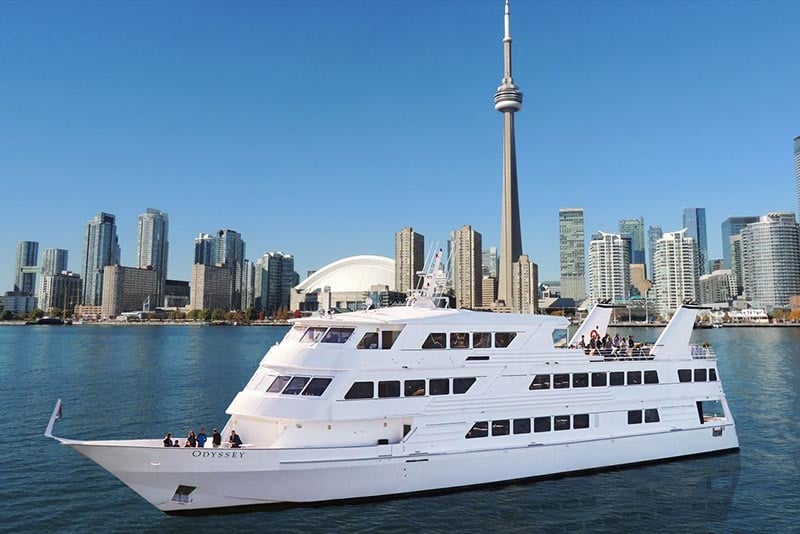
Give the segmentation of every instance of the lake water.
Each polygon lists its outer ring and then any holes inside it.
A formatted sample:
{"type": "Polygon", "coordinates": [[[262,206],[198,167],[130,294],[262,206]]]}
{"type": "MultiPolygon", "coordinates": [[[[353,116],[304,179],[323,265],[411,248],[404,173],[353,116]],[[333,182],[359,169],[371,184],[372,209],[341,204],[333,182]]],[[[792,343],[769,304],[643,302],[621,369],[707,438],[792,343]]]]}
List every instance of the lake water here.
{"type": "MultiPolygon", "coordinates": [[[[224,425],[226,406],[248,380],[267,348],[281,338],[286,328],[149,326],[118,327],[77,325],[72,327],[36,326],[0,326],[0,433],[7,441],[0,458],[0,531],[77,531],[242,532],[252,530],[283,532],[483,532],[487,531],[602,532],[682,531],[689,532],[798,532],[797,515],[800,508],[800,328],[730,328],[695,331],[693,342],[709,341],[716,349],[720,373],[739,432],[741,452],[527,483],[381,501],[195,517],[172,517],[161,513],[91,461],[42,435],[57,398],[64,399],[63,420],[55,427],[58,435],[82,439],[162,437],[167,430],[182,438],[189,430],[224,425]]],[[[634,329],[635,338],[655,340],[657,330],[634,329]]]]}

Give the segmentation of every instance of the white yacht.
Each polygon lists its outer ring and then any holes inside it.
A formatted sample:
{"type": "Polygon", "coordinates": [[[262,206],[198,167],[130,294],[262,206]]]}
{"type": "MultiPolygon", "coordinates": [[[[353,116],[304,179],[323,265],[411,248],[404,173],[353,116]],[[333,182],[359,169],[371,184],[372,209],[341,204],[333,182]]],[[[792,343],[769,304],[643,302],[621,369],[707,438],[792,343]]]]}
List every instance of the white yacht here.
{"type": "Polygon", "coordinates": [[[653,346],[634,345],[623,349],[583,349],[578,340],[605,335],[612,307],[598,304],[568,343],[564,343],[568,321],[561,317],[468,311],[436,307],[433,268],[425,277],[425,286],[404,306],[298,319],[280,343],[270,348],[244,389],[237,394],[226,411],[231,416],[221,434],[226,438],[234,429],[243,439],[242,446],[164,448],[161,439],[88,441],[59,438],[51,433],[61,411],[58,401],[45,433],[99,464],[160,510],[171,513],[240,506],[332,501],[440,490],[618,466],[739,448],[738,439],[711,348],[689,344],[697,308],[686,305],[679,309],[653,346]]]}

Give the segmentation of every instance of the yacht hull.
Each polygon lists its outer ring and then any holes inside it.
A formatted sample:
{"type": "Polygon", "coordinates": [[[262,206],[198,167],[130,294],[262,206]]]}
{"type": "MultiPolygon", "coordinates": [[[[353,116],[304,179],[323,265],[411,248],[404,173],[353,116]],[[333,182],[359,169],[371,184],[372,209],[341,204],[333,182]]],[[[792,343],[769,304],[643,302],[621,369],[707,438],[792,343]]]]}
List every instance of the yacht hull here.
{"type": "Polygon", "coordinates": [[[737,449],[738,439],[734,424],[726,423],[695,428],[616,437],[599,437],[585,440],[547,444],[506,442],[501,448],[464,450],[460,452],[407,454],[404,444],[362,447],[311,449],[286,449],[168,448],[125,444],[121,442],[83,442],[62,440],[69,446],[99,464],[160,510],[175,513],[242,506],[308,503],[387,496],[464,487],[611,467],[737,449]]]}

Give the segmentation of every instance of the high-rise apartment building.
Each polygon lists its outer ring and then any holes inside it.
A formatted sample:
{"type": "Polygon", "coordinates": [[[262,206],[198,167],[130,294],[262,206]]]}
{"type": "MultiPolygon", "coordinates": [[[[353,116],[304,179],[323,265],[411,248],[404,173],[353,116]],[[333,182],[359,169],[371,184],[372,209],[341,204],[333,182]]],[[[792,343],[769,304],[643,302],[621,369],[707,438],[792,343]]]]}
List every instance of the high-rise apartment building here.
{"type": "Polygon", "coordinates": [[[64,270],[57,273],[47,274],[42,274],[37,297],[38,302],[37,307],[48,314],[52,314],[56,310],[65,310],[71,314],[74,309],[80,302],[80,298],[82,285],[80,275],[64,270]]]}
{"type": "Polygon", "coordinates": [[[737,289],[737,295],[744,295],[744,286],[742,252],[742,242],[741,233],[740,233],[729,238],[731,255],[731,269],[735,277],[737,289]]]}
{"type": "Polygon", "coordinates": [[[796,185],[797,197],[798,209],[797,213],[800,217],[800,135],[794,139],[794,156],[796,179],[796,185]]]}
{"type": "Polygon", "coordinates": [[[685,228],[679,231],[667,233],[656,244],[654,275],[654,285],[656,293],[657,307],[663,319],[670,315],[687,299],[696,300],[699,296],[697,288],[698,284],[697,245],[694,239],[688,236],[688,232],[685,228]]]}
{"type": "Polygon", "coordinates": [[[268,316],[272,316],[281,310],[289,312],[292,287],[296,285],[296,274],[294,270],[294,259],[292,255],[279,252],[267,252],[255,261],[255,279],[254,288],[256,309],[264,312],[268,316]]]}
{"type": "Polygon", "coordinates": [[[619,231],[620,235],[626,235],[630,236],[631,242],[631,264],[645,264],[645,251],[644,222],[643,217],[624,219],[619,221],[619,231]]]}
{"type": "Polygon", "coordinates": [[[232,278],[230,270],[226,267],[198,264],[194,264],[192,268],[190,286],[190,309],[213,310],[217,309],[228,311],[230,306],[232,290],[232,278]]]}
{"type": "Polygon", "coordinates": [[[648,232],[648,256],[649,262],[648,269],[649,277],[651,281],[654,279],[654,258],[657,241],[663,237],[662,227],[659,225],[650,225],[648,232]]]}
{"type": "Polygon", "coordinates": [[[497,278],[499,266],[499,259],[498,252],[496,247],[490,247],[482,251],[482,272],[483,276],[497,278]]]}
{"type": "Polygon", "coordinates": [[[36,280],[38,257],[38,242],[30,241],[20,241],[17,245],[16,253],[15,280],[14,291],[28,296],[32,296],[36,290],[36,280]]]}
{"type": "Polygon", "coordinates": [[[512,266],[512,293],[514,300],[511,307],[513,313],[526,313],[531,314],[536,312],[538,308],[538,268],[537,264],[531,261],[527,255],[522,254],[519,258],[512,266]]]}
{"type": "Polygon", "coordinates": [[[770,310],[775,307],[788,306],[790,296],[800,295],[800,244],[797,225],[794,214],[790,212],[775,212],[762,216],[758,222],[747,225],[741,232],[742,246],[743,279],[746,297],[755,307],[762,307],[770,310]]]}
{"type": "Polygon", "coordinates": [[[687,231],[687,236],[695,240],[697,251],[698,276],[705,273],[708,257],[706,222],[706,215],[705,208],[685,208],[683,215],[683,224],[687,231]]]}
{"type": "Polygon", "coordinates": [[[589,275],[590,297],[593,303],[610,298],[612,302],[624,302],[630,298],[630,238],[615,234],[600,232],[592,236],[589,247],[589,275]]]}
{"type": "Polygon", "coordinates": [[[256,267],[255,263],[246,259],[244,265],[244,274],[242,296],[242,310],[247,310],[251,308],[255,308],[255,287],[256,267]]]}
{"type": "Polygon", "coordinates": [[[51,248],[49,249],[44,249],[42,256],[42,265],[41,272],[43,276],[57,274],[68,270],[68,251],[64,249],[59,249],[51,248]]]}
{"type": "Polygon", "coordinates": [[[81,300],[84,305],[93,306],[98,306],[102,305],[104,267],[119,264],[120,252],[114,215],[101,212],[86,224],[84,235],[82,262],[82,275],[84,286],[81,300]]]}
{"type": "Polygon", "coordinates": [[[561,296],[565,298],[571,298],[578,302],[582,302],[586,297],[584,212],[582,208],[561,208],[559,212],[559,238],[560,248],[561,296]]]}
{"type": "Polygon", "coordinates": [[[160,277],[158,272],[151,268],[124,267],[117,265],[113,265],[104,267],[102,309],[102,316],[106,318],[114,318],[126,312],[156,310],[155,299],[159,292],[160,277]]]}
{"type": "Polygon", "coordinates": [[[737,291],[736,278],[731,269],[718,269],[709,274],[700,276],[699,281],[699,294],[700,304],[730,303],[737,298],[737,291]]]}
{"type": "Polygon", "coordinates": [[[474,230],[467,224],[454,232],[452,248],[453,256],[453,280],[456,302],[456,307],[473,309],[482,306],[481,292],[482,288],[482,271],[481,267],[482,255],[482,235],[474,230]]]}
{"type": "Polygon", "coordinates": [[[201,233],[195,239],[195,247],[194,264],[201,264],[214,266],[217,262],[217,239],[214,235],[201,233]]]}
{"type": "Polygon", "coordinates": [[[732,269],[730,242],[730,237],[737,235],[750,223],[758,222],[759,218],[755,216],[734,216],[726,219],[721,225],[721,230],[724,268],[728,269],[732,269]]]}
{"type": "Polygon", "coordinates": [[[145,213],[138,215],[137,232],[137,266],[141,269],[150,267],[158,273],[159,284],[157,294],[153,296],[153,304],[159,306],[164,305],[163,300],[167,276],[169,244],[168,240],[169,228],[169,218],[167,213],[156,209],[147,208],[145,213]]]}
{"type": "Polygon", "coordinates": [[[425,255],[424,246],[424,236],[415,232],[412,227],[406,227],[395,234],[395,289],[397,292],[406,293],[410,290],[418,287],[420,282],[420,277],[417,273],[424,270],[425,255]]]}
{"type": "Polygon", "coordinates": [[[245,243],[238,232],[228,229],[222,229],[217,232],[217,256],[216,263],[224,266],[229,269],[231,278],[231,301],[229,307],[230,310],[241,310],[243,281],[244,279],[245,243]]]}
{"type": "Polygon", "coordinates": [[[481,283],[481,299],[483,308],[491,308],[497,300],[497,278],[493,276],[483,276],[481,283]]]}

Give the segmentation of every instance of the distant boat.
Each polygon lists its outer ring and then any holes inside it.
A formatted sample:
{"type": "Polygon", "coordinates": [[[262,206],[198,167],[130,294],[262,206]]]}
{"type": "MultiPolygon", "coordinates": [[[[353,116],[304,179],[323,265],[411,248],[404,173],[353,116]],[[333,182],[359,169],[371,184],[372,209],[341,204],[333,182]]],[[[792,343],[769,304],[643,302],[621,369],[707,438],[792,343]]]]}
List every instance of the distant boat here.
{"type": "Polygon", "coordinates": [[[66,323],[62,319],[58,317],[45,316],[29,324],[42,325],[63,325],[66,323]]]}
{"type": "Polygon", "coordinates": [[[723,324],[721,323],[715,323],[711,326],[713,326],[713,328],[723,328],[723,324]]]}

